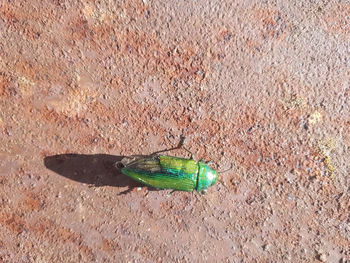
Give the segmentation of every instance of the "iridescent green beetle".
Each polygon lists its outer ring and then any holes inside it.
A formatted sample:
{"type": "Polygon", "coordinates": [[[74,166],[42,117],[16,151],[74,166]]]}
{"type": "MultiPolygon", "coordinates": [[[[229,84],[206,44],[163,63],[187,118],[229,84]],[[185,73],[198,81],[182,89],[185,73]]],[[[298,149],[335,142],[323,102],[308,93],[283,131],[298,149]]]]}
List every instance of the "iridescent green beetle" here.
{"type": "MultiPolygon", "coordinates": [[[[196,162],[192,157],[192,153],[190,159],[176,157],[164,155],[155,155],[160,152],[146,156],[136,156],[126,157],[121,160],[121,162],[115,165],[120,168],[122,173],[143,184],[160,189],[170,189],[184,191],[191,191],[195,190],[199,192],[215,184],[218,178],[217,172],[202,161],[196,162]]],[[[180,148],[183,144],[183,139],[179,145],[180,146],[169,150],[180,148]]]]}

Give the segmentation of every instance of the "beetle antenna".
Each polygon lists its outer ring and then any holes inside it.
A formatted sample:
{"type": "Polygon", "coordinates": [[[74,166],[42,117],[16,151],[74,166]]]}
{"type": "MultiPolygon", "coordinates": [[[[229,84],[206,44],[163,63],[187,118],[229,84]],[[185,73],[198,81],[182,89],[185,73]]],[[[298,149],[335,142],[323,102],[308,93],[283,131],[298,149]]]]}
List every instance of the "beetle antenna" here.
{"type": "Polygon", "coordinates": [[[233,168],[233,164],[231,162],[230,168],[227,169],[222,171],[219,171],[216,173],[220,173],[218,174],[223,173],[224,173],[231,170],[233,168]]]}
{"type": "MultiPolygon", "coordinates": [[[[224,182],[222,177],[220,178],[218,178],[218,180],[221,184],[222,185],[223,185],[225,189],[229,192],[230,191],[224,182]]],[[[230,168],[227,169],[222,171],[218,171],[219,175],[221,173],[224,173],[231,170],[233,168],[233,164],[231,162],[230,168]]]]}
{"type": "Polygon", "coordinates": [[[222,184],[220,185],[224,186],[225,190],[226,189],[229,193],[230,191],[222,179],[223,178],[217,180],[222,184]]]}

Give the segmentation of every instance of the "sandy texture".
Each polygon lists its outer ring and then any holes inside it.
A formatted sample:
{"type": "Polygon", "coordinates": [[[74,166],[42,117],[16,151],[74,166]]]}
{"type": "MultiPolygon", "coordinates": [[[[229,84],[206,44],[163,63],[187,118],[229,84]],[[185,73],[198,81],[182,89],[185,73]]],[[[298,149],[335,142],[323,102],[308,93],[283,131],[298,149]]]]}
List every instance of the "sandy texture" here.
{"type": "MultiPolygon", "coordinates": [[[[350,166],[349,162],[350,140],[350,1],[258,1],[236,0],[167,1],[139,0],[117,1],[85,1],[51,0],[9,1],[1,0],[0,8],[0,262],[319,262],[350,262],[350,166]],[[140,186],[113,168],[113,163],[128,155],[150,153],[175,146],[182,135],[187,136],[186,146],[194,153],[195,159],[211,160],[215,168],[222,170],[233,164],[233,169],[222,175],[221,182],[208,189],[208,194],[161,191],[140,186]]],[[[183,149],[170,153],[177,156],[189,156],[183,149]]]]}

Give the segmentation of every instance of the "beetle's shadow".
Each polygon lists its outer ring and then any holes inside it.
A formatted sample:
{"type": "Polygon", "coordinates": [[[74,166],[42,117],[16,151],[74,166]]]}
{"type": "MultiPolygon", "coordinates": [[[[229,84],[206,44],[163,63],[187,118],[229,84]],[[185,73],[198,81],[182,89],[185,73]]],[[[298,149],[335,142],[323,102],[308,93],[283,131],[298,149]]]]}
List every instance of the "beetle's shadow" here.
{"type": "MultiPolygon", "coordinates": [[[[142,187],[144,186],[121,173],[120,169],[115,167],[115,163],[121,161],[124,156],[118,156],[103,154],[86,155],[84,154],[60,154],[58,155],[49,156],[44,158],[44,165],[49,169],[60,175],[75,181],[96,186],[96,187],[105,186],[125,187],[129,187],[129,189],[120,193],[121,194],[126,194],[136,187],[142,187]]],[[[153,188],[149,188],[150,190],[154,190],[153,188]]]]}

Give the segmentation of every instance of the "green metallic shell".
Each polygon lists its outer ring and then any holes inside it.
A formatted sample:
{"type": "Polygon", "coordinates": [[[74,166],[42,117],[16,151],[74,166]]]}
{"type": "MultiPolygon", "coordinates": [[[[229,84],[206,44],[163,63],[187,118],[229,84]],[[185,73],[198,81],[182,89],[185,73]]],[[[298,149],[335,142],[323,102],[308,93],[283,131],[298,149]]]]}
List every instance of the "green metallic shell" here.
{"type": "Polygon", "coordinates": [[[195,190],[200,191],[214,184],[217,179],[217,173],[204,162],[197,162],[192,159],[188,159],[169,156],[163,156],[145,156],[127,157],[121,161],[125,167],[120,171],[124,174],[139,182],[152,187],[163,189],[171,189],[185,191],[190,191],[195,190]]]}
{"type": "Polygon", "coordinates": [[[201,191],[208,188],[210,186],[215,184],[217,180],[217,173],[214,169],[210,168],[207,164],[202,162],[198,162],[199,168],[198,179],[196,191],[201,191]]]}

